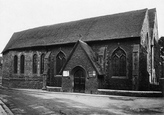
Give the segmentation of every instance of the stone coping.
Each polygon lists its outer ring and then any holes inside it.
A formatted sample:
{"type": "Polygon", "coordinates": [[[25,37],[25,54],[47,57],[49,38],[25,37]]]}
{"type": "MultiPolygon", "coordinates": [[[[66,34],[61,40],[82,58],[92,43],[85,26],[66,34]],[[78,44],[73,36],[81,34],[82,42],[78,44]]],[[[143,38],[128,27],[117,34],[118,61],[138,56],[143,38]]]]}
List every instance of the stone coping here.
{"type": "Polygon", "coordinates": [[[125,92],[138,93],[161,93],[161,91],[140,91],[126,90],[118,90],[104,89],[98,89],[98,91],[102,91],[115,92],[123,92],[127,93],[125,92]]]}
{"type": "Polygon", "coordinates": [[[116,95],[127,96],[142,97],[162,97],[162,92],[160,91],[139,91],[125,90],[116,90],[102,89],[98,89],[98,93],[100,94],[109,95],[116,95]]]}

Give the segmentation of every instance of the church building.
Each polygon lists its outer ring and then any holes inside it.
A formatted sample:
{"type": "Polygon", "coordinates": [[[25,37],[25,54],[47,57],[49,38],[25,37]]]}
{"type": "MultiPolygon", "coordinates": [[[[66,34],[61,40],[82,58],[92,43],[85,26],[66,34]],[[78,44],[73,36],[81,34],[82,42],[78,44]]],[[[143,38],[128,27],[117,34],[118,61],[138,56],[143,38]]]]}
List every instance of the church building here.
{"type": "Polygon", "coordinates": [[[93,93],[97,93],[99,89],[131,90],[153,90],[159,87],[160,70],[159,61],[160,59],[158,41],[158,30],[156,9],[141,9],[143,10],[138,10],[115,14],[96,17],[75,21],[52,25],[34,28],[14,33],[1,54],[3,54],[3,73],[2,84],[7,87],[24,88],[39,88],[39,89],[51,87],[59,89],[60,91],[67,92],[93,93]]]}

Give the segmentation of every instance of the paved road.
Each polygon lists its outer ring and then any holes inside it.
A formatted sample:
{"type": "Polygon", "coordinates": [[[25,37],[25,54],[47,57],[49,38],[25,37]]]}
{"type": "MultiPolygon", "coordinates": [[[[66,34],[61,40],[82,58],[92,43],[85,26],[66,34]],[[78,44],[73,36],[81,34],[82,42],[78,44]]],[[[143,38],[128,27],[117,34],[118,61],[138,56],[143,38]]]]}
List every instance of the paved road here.
{"type": "Polygon", "coordinates": [[[151,115],[149,114],[163,115],[164,113],[164,99],[162,98],[147,98],[116,96],[102,96],[86,94],[60,93],[62,92],[49,92],[40,90],[22,89],[6,89],[0,88],[1,95],[0,96],[1,100],[8,106],[15,115],[130,115],[134,114],[139,115],[144,114],[151,115]]]}

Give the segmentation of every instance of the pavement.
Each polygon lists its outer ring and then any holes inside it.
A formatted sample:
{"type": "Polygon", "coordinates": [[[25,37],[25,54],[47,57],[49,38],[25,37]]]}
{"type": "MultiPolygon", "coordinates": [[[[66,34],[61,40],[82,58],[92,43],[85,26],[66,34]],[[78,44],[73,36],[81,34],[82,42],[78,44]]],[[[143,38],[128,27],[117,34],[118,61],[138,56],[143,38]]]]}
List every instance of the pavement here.
{"type": "Polygon", "coordinates": [[[51,92],[43,90],[33,89],[17,89],[19,88],[8,89],[4,87],[0,87],[4,89],[5,90],[0,90],[1,91],[0,100],[0,115],[14,115],[12,114],[20,115],[52,115],[50,114],[59,115],[93,115],[93,113],[96,115],[133,115],[131,114],[140,115],[142,114],[147,115],[164,115],[164,99],[161,97],[139,97],[108,95],[86,94],[80,93],[58,92],[51,92]]]}
{"type": "MultiPolygon", "coordinates": [[[[5,105],[1,99],[0,100],[0,115],[13,115],[9,108],[5,105]]],[[[0,76],[0,85],[3,85],[2,84],[2,76],[0,76]]],[[[3,86],[1,86],[1,87],[2,87],[3,86]]]]}
{"type": "MultiPolygon", "coordinates": [[[[4,103],[1,99],[0,97],[0,115],[14,115],[11,111],[4,103]]],[[[0,83],[0,87],[5,89],[5,87],[1,86],[1,85],[0,83]]]]}
{"type": "MultiPolygon", "coordinates": [[[[15,90],[23,93],[32,97],[34,97],[41,100],[45,100],[47,102],[48,100],[55,101],[56,106],[57,105],[61,105],[58,103],[61,103],[67,106],[67,107],[62,108],[64,107],[60,106],[57,108],[61,108],[62,112],[66,115],[84,114],[84,112],[88,115],[92,115],[93,113],[96,115],[133,115],[131,114],[140,115],[142,114],[147,115],[153,114],[158,115],[164,115],[164,99],[162,98],[158,98],[136,97],[121,96],[111,95],[107,95],[87,94],[76,93],[60,92],[49,92],[41,90],[31,89],[13,89],[15,90]],[[68,113],[71,112],[66,110],[72,107],[71,109],[78,109],[79,113],[68,113]],[[88,111],[86,110],[89,109],[88,111]],[[90,111],[92,112],[87,112],[90,111]]],[[[45,106],[35,105],[32,104],[31,108],[32,107],[33,107],[39,111],[40,111],[44,109],[48,112],[52,112],[54,111],[45,106]]],[[[45,103],[48,104],[50,103],[45,103]]]]}

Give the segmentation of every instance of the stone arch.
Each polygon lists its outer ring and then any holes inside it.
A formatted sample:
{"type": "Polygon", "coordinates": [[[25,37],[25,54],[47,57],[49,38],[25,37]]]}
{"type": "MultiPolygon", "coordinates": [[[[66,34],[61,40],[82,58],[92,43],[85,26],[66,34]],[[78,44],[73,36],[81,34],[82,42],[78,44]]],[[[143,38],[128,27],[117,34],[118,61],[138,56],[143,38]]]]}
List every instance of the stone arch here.
{"type": "Polygon", "coordinates": [[[66,56],[64,52],[62,51],[60,51],[56,56],[56,74],[59,74],[61,69],[62,69],[62,68],[66,61],[66,56]]]}
{"type": "Polygon", "coordinates": [[[71,72],[71,74],[73,77],[73,85],[74,83],[73,88],[74,92],[84,93],[85,92],[85,88],[86,76],[86,72],[84,68],[80,66],[77,66],[73,68],[71,72]]]}

